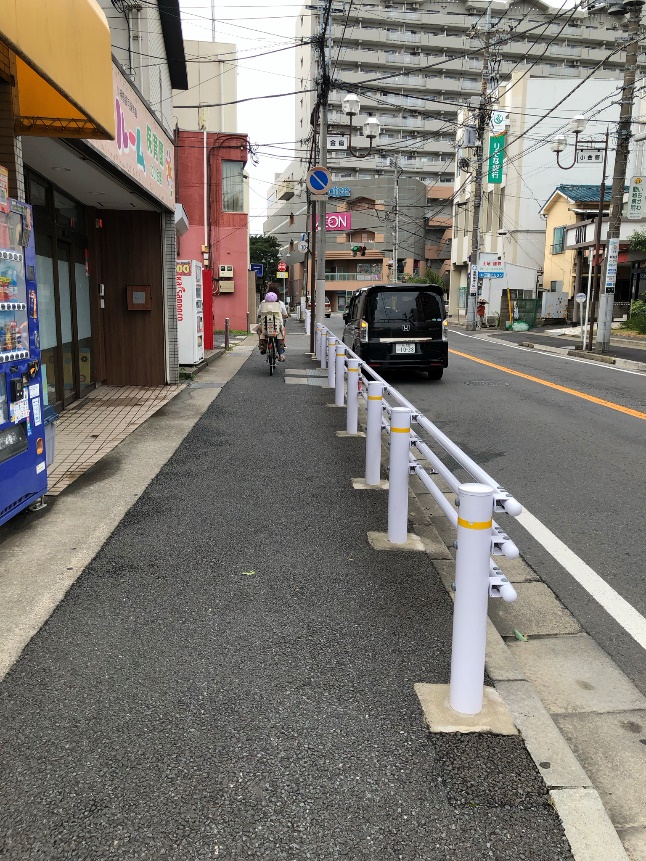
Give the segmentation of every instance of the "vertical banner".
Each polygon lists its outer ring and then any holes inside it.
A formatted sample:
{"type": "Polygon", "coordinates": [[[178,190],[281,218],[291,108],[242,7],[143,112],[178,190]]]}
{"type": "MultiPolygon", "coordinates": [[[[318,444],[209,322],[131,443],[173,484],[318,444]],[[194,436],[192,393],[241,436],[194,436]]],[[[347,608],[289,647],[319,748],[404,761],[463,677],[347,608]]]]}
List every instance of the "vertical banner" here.
{"type": "Polygon", "coordinates": [[[645,209],[644,202],[644,177],[640,176],[636,176],[631,179],[629,188],[627,218],[635,220],[643,218],[645,209]]]}
{"type": "Polygon", "coordinates": [[[491,116],[490,125],[490,132],[488,166],[488,180],[490,184],[501,184],[503,175],[504,153],[508,115],[499,111],[494,111],[491,116]]]}
{"type": "Polygon", "coordinates": [[[619,251],[619,238],[610,238],[607,244],[607,261],[604,293],[609,294],[614,294],[615,292],[617,270],[619,251]]]}

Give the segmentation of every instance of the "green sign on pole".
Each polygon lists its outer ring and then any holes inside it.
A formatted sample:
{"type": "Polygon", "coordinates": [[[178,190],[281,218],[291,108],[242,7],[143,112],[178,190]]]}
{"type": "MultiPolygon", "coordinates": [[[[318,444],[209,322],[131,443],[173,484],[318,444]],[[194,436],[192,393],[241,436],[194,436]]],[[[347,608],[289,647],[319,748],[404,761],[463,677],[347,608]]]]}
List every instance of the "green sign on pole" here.
{"type": "Polygon", "coordinates": [[[495,136],[491,136],[489,144],[489,155],[488,180],[490,184],[502,184],[505,141],[506,134],[495,136]]]}

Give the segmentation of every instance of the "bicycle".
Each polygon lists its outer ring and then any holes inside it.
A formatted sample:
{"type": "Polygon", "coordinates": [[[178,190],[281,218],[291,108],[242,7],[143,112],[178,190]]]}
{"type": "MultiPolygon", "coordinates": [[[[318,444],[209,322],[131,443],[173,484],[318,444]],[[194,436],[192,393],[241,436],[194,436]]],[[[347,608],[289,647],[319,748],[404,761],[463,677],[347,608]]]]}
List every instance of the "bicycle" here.
{"type": "Polygon", "coordinates": [[[277,337],[274,335],[268,335],[267,342],[267,349],[266,353],[269,366],[269,372],[272,376],[276,367],[277,355],[277,337]]]}

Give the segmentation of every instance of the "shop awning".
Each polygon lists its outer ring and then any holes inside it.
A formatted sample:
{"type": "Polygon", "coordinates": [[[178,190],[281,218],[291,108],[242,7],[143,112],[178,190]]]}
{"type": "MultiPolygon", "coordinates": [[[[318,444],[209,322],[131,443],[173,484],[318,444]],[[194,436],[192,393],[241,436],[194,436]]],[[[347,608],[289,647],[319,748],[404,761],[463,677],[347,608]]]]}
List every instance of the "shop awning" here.
{"type": "Polygon", "coordinates": [[[110,30],[103,11],[95,0],[3,0],[0,21],[0,38],[16,55],[16,83],[18,97],[15,119],[15,133],[21,135],[109,139],[115,138],[115,127],[110,30]]]}

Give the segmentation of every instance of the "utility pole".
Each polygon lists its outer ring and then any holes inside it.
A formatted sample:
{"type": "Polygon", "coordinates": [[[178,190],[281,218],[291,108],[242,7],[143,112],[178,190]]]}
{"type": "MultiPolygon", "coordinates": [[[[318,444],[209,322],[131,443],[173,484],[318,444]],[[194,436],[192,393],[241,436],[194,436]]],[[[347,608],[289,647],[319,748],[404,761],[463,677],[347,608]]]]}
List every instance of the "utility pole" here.
{"type": "Polygon", "coordinates": [[[487,8],[486,27],[484,37],[484,48],[482,69],[481,90],[476,128],[477,140],[475,151],[475,173],[473,203],[473,219],[472,226],[470,263],[468,275],[468,296],[466,329],[472,331],[476,328],[477,285],[478,284],[477,267],[480,242],[480,225],[481,203],[483,183],[483,163],[484,141],[488,112],[489,56],[490,48],[491,24],[491,0],[487,8]]]}
{"type": "Polygon", "coordinates": [[[399,156],[396,155],[389,160],[394,169],[395,188],[394,189],[394,204],[395,226],[393,237],[394,242],[393,253],[393,282],[398,284],[398,264],[399,242],[399,180],[401,173],[399,162],[399,156]]]}
{"type": "MultiPolygon", "coordinates": [[[[615,157],[609,220],[605,249],[609,249],[609,239],[619,239],[621,228],[625,185],[630,145],[637,59],[640,51],[639,40],[641,25],[641,10],[644,0],[626,0],[622,6],[630,12],[626,29],[628,41],[626,47],[625,68],[620,111],[620,117],[617,129],[617,145],[615,157]]],[[[605,258],[599,303],[596,352],[603,353],[609,349],[613,311],[615,284],[607,284],[608,256],[606,252],[605,258]]]]}
{"type": "MultiPolygon", "coordinates": [[[[327,33],[331,11],[332,0],[328,0],[321,10],[321,28],[319,38],[319,61],[320,73],[318,86],[319,116],[319,165],[327,168],[327,147],[328,105],[330,85],[328,50],[331,46],[331,36],[328,42],[327,33]]],[[[327,200],[325,196],[318,198],[318,202],[313,204],[318,213],[318,229],[316,263],[315,300],[314,302],[315,322],[324,325],[325,319],[325,281],[327,200]]]]}

